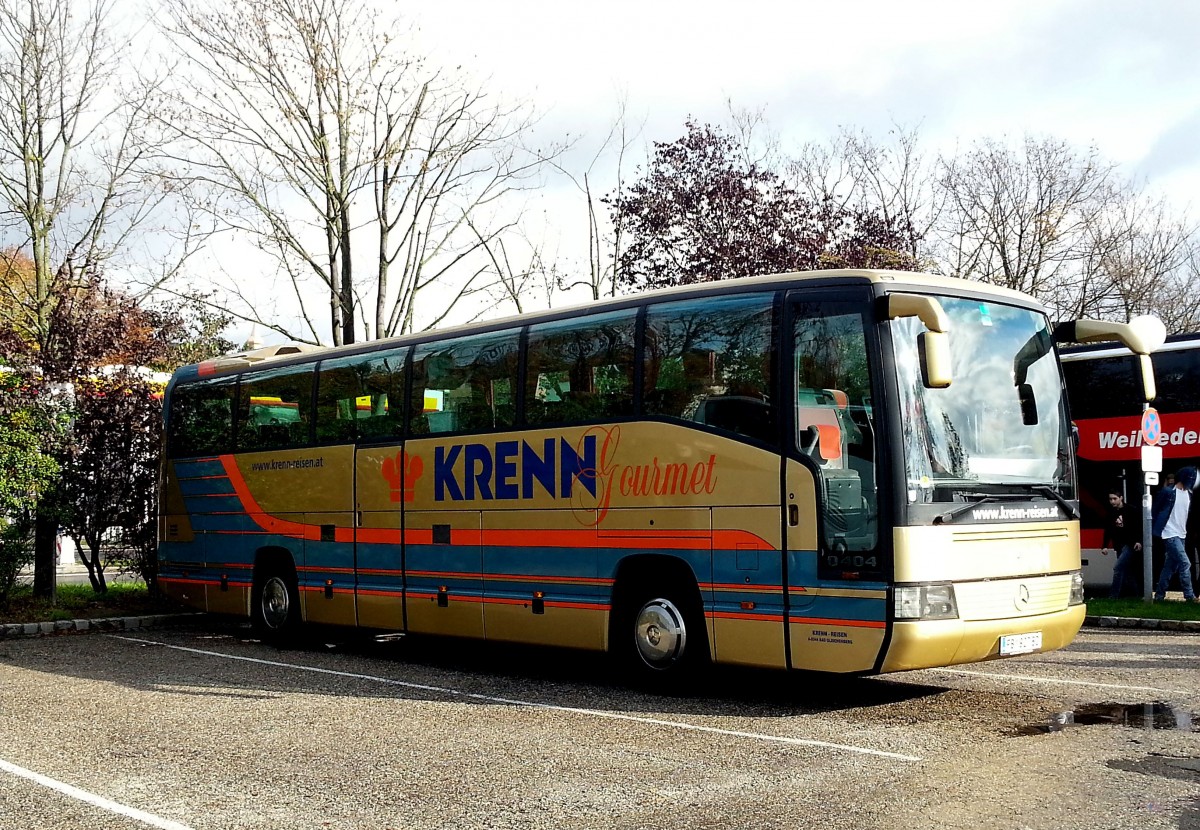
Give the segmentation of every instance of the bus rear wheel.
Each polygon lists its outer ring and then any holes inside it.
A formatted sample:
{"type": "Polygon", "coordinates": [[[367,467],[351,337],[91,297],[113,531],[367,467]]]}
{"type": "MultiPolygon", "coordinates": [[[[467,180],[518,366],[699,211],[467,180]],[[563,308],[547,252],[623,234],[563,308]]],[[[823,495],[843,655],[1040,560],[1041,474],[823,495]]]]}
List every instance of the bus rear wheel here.
{"type": "Polygon", "coordinates": [[[300,606],[295,574],[280,567],[265,572],[256,580],[252,600],[252,624],[262,639],[279,645],[292,640],[298,631],[300,620],[300,606]]]}

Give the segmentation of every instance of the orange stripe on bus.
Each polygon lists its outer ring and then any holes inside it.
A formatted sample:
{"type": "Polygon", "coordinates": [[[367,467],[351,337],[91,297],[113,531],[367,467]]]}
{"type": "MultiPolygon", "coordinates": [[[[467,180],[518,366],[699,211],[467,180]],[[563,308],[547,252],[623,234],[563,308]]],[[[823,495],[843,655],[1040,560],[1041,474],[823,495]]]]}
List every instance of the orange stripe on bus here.
{"type": "Polygon", "coordinates": [[[833,625],[851,627],[858,627],[878,629],[882,629],[886,627],[886,623],[882,621],[852,620],[823,618],[794,617],[790,619],[790,623],[807,623],[825,625],[833,625]]]}
{"type": "Polygon", "coordinates": [[[707,612],[706,617],[713,619],[728,619],[739,620],[760,621],[783,622],[783,615],[773,614],[761,614],[730,612],[707,612]]]}
{"type": "Polygon", "coordinates": [[[264,512],[253,496],[231,455],[223,455],[220,460],[232,484],[237,495],[253,521],[265,530],[280,535],[303,539],[307,541],[320,541],[320,527],[316,525],[307,525],[277,518],[264,512]]]}
{"type": "Polygon", "coordinates": [[[746,583],[700,583],[699,587],[703,590],[710,590],[744,592],[775,592],[782,593],[783,585],[758,585],[746,583]]]}

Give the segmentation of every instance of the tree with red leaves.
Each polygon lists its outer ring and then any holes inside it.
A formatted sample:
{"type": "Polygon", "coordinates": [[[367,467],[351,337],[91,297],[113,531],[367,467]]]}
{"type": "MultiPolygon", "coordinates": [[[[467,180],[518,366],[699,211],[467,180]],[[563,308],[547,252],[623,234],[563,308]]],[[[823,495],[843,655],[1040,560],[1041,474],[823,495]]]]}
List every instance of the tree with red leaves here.
{"type": "Polygon", "coordinates": [[[154,380],[154,373],[230,350],[233,345],[218,336],[228,319],[215,317],[199,306],[142,307],[133,297],[105,285],[96,275],[57,287],[45,334],[35,342],[24,338],[17,329],[0,329],[3,361],[30,386],[39,387],[41,406],[48,402],[70,422],[67,430],[43,431],[44,450],[58,464],[59,476],[37,501],[38,533],[51,542],[49,576],[53,580],[53,542],[60,527],[77,542],[94,590],[106,591],[105,569],[111,563],[137,571],[153,588],[155,573],[156,484],[162,441],[161,383],[154,380]]]}
{"type": "Polygon", "coordinates": [[[615,224],[621,224],[630,243],[620,255],[619,280],[628,287],[651,288],[797,270],[868,267],[914,268],[905,231],[877,213],[850,210],[832,202],[815,204],[784,183],[777,174],[748,160],[747,154],[734,138],[711,126],[688,121],[686,135],[672,143],[657,143],[645,175],[623,194],[609,197],[615,224]]]}

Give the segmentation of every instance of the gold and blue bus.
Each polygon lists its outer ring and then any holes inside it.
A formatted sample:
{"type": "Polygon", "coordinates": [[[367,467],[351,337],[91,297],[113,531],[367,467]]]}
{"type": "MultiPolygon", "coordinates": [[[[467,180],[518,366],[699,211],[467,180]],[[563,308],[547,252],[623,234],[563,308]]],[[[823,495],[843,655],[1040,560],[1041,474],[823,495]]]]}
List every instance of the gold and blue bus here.
{"type": "MultiPolygon", "coordinates": [[[[160,584],[166,593],[193,608],[250,618],[266,638],[281,639],[306,623],[607,651],[651,678],[666,678],[705,663],[875,674],[1062,648],[1073,639],[1084,618],[1073,445],[1053,333],[1045,308],[1027,296],[975,282],[900,272],[826,271],[748,278],[646,293],[581,307],[330,349],[290,346],[233,355],[181,368],[168,385],[159,554],[160,584]]],[[[1129,327],[1081,321],[1076,339],[1122,338],[1137,347],[1129,327]]]]}

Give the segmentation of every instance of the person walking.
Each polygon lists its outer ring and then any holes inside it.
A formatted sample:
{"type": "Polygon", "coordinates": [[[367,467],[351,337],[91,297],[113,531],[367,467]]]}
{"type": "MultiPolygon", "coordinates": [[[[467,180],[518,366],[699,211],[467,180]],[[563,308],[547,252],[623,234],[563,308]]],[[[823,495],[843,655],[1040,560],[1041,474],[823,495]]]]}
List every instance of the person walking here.
{"type": "MultiPolygon", "coordinates": [[[[1141,538],[1141,517],[1139,509],[1136,516],[1131,506],[1126,504],[1123,495],[1115,488],[1108,493],[1110,513],[1104,532],[1102,552],[1106,554],[1110,547],[1116,555],[1109,598],[1119,598],[1125,585],[1141,585],[1140,568],[1132,567],[1137,560],[1142,549],[1141,538]]],[[[1141,594],[1140,586],[1135,593],[1141,594]]]]}
{"type": "Polygon", "coordinates": [[[1163,540],[1164,562],[1155,589],[1155,599],[1161,601],[1165,599],[1166,591],[1172,577],[1178,573],[1186,602],[1196,602],[1196,596],[1191,582],[1190,563],[1185,548],[1189,515],[1192,504],[1192,495],[1197,483],[1197,468],[1189,466],[1182,468],[1176,473],[1174,487],[1162,489],[1155,498],[1153,510],[1153,535],[1163,540]]]}

